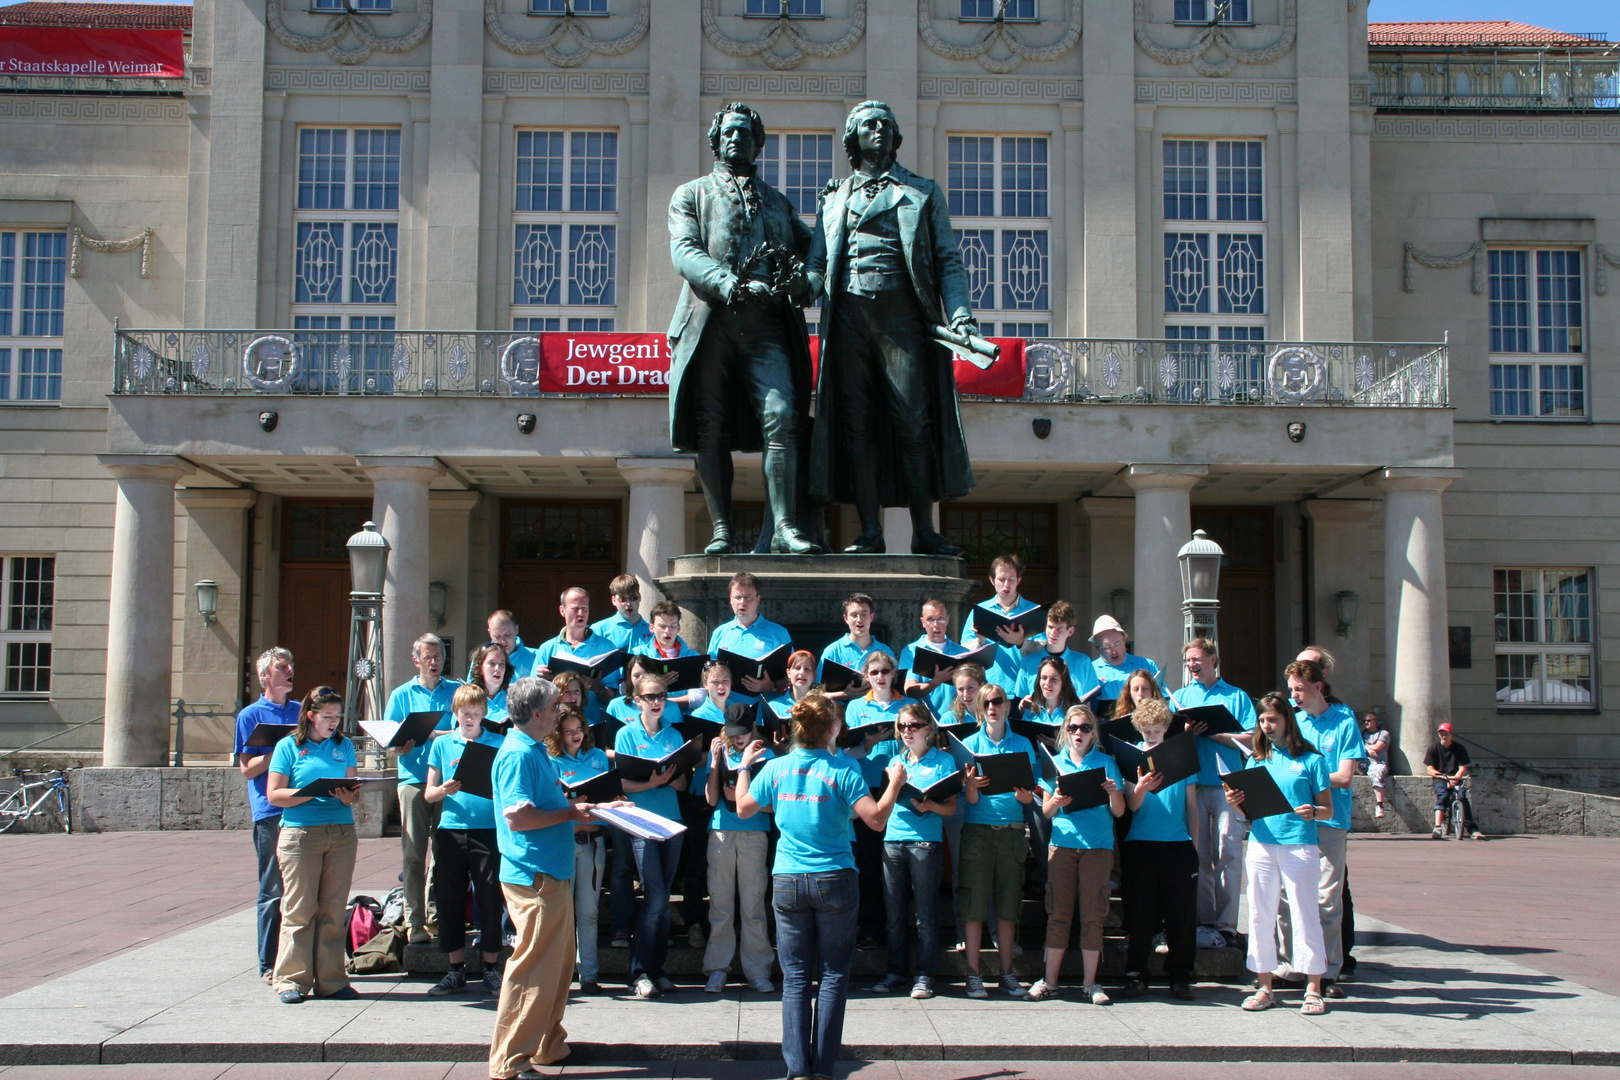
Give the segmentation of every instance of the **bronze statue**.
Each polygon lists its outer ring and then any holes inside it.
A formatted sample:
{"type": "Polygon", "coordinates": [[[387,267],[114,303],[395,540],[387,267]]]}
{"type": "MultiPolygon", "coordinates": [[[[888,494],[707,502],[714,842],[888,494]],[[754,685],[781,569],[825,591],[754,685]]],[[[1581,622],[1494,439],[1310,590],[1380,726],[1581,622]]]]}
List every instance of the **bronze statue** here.
{"type": "Polygon", "coordinates": [[[765,144],[765,127],[757,112],[744,103],[731,103],[715,114],[708,137],[717,162],[711,174],[678,187],[670,202],[671,260],[685,282],[668,334],[673,352],[670,399],[671,442],[675,450],[693,451],[713,527],[707,555],[752,548],[752,538],[732,536],[732,452],[763,451],[763,471],[770,515],[775,523],[770,551],[810,555],[823,550],[801,530],[797,500],[804,483],[800,452],[808,425],[811,365],[801,302],[809,296],[803,263],[812,235],[789,200],[759,177],[754,165],[765,144]]]}
{"type": "Polygon", "coordinates": [[[806,271],[812,291],[823,294],[822,343],[810,461],[810,493],[817,501],[855,504],[862,531],[846,553],[883,553],[882,506],[906,506],[911,512],[914,554],[959,555],[963,553],[933,527],[933,503],[966,495],[974,483],[957,405],[950,341],[960,350],[993,356],[995,348],[983,340],[971,310],[969,286],[941,188],[895,163],[902,136],[893,113],[883,102],[867,101],[853,108],[846,121],[844,146],[855,172],[829,185],[822,197],[806,271]]]}

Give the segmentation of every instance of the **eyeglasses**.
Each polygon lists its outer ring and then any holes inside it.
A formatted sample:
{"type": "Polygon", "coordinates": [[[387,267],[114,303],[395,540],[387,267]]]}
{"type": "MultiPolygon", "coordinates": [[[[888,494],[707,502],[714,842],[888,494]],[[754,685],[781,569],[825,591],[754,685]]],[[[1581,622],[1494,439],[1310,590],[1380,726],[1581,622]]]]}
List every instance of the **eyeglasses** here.
{"type": "Polygon", "coordinates": [[[872,669],[867,672],[868,676],[886,675],[890,675],[894,674],[895,668],[880,668],[878,669],[872,669]]]}
{"type": "Polygon", "coordinates": [[[901,722],[896,725],[897,730],[902,731],[915,731],[926,730],[929,725],[915,722],[901,722]]]}
{"type": "Polygon", "coordinates": [[[668,695],[665,693],[652,693],[648,694],[643,694],[639,695],[641,700],[656,703],[665,701],[668,695]]]}
{"type": "Polygon", "coordinates": [[[1092,724],[1082,723],[1067,726],[1067,731],[1072,734],[1089,734],[1094,730],[1092,724]]]}
{"type": "Polygon", "coordinates": [[[1003,706],[1008,705],[1008,699],[1005,697],[988,697],[982,696],[978,699],[984,707],[1003,706]]]}

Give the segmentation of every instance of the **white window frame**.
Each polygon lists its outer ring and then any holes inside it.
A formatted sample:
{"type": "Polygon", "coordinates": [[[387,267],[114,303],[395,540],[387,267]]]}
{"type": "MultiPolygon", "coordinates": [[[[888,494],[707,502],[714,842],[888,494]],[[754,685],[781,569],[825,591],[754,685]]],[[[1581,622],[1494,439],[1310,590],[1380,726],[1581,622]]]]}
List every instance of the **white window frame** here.
{"type": "Polygon", "coordinates": [[[959,247],[964,233],[990,233],[994,241],[993,251],[989,252],[991,305],[973,310],[987,336],[1010,336],[1001,333],[1004,323],[1031,324],[1034,330],[1045,329],[1045,333],[1035,333],[1036,337],[1050,336],[1055,308],[1054,268],[1056,264],[1052,207],[1056,194],[1052,180],[1055,164],[1052,154],[1054,141],[1048,132],[991,132],[971,131],[949,131],[947,142],[947,200],[950,196],[949,160],[951,139],[990,139],[992,146],[991,214],[952,214],[952,227],[957,232],[959,247]],[[1046,215],[1004,215],[1003,197],[1007,192],[1004,171],[1008,140],[1035,139],[1045,144],[1046,183],[1045,187],[1046,215]],[[1035,309],[1002,307],[1006,294],[1009,233],[1017,243],[1019,231],[1045,235],[1045,281],[1047,307],[1035,309]]]}
{"type": "Polygon", "coordinates": [[[1167,134],[1159,142],[1157,212],[1161,222],[1160,244],[1155,254],[1160,269],[1156,286],[1167,336],[1190,329],[1199,340],[1220,339],[1222,331],[1259,329],[1262,340],[1269,337],[1269,318],[1276,305],[1271,278],[1274,256],[1268,230],[1270,181],[1266,161],[1269,148],[1264,138],[1242,136],[1216,137],[1167,134]],[[1220,218],[1218,205],[1219,147],[1223,142],[1260,145],[1260,216],[1258,220],[1220,218]],[[1261,247],[1259,286],[1262,312],[1220,312],[1223,255],[1221,251],[1223,238],[1258,236],[1261,247]],[[1169,282],[1168,256],[1164,250],[1171,237],[1202,237],[1205,260],[1207,312],[1170,311],[1165,297],[1169,282]],[[1202,143],[1206,149],[1204,166],[1186,166],[1204,172],[1206,216],[1172,217],[1165,215],[1165,203],[1170,196],[1166,189],[1164,156],[1167,146],[1183,143],[1202,143]]]}
{"type": "Polygon", "coordinates": [[[62,281],[58,284],[64,295],[61,309],[50,309],[65,331],[66,286],[68,251],[67,233],[62,230],[44,229],[2,228],[0,232],[0,253],[6,250],[5,245],[9,239],[11,255],[0,254],[0,303],[9,298],[5,314],[9,315],[11,333],[0,336],[0,406],[59,407],[62,399],[65,351],[63,333],[23,335],[23,319],[27,238],[36,234],[56,238],[63,250],[60,262],[62,281]],[[24,389],[32,390],[41,374],[45,377],[46,397],[22,397],[24,389]],[[29,353],[30,370],[26,375],[22,370],[25,350],[29,353]],[[44,373],[36,373],[32,367],[42,360],[47,365],[44,373]]]}
{"type": "MultiPolygon", "coordinates": [[[[1040,21],[1040,0],[1030,0],[1030,14],[1012,14],[1011,9],[1016,5],[1017,0],[1009,4],[1009,13],[1003,17],[1005,22],[1036,23],[1040,21]]],[[[958,10],[958,21],[965,23],[982,23],[994,21],[995,15],[966,14],[961,12],[964,0],[957,0],[955,5],[958,10]]],[[[1000,0],[992,0],[992,10],[999,5],[1000,0]]]]}
{"type": "Polygon", "coordinates": [[[395,125],[301,124],[295,134],[295,162],[292,186],[293,216],[292,235],[294,267],[291,312],[295,325],[299,316],[342,317],[347,331],[356,320],[372,317],[388,320],[396,319],[403,283],[398,269],[403,246],[400,237],[400,206],[404,200],[404,175],[403,130],[395,125]],[[345,131],[344,208],[304,209],[297,205],[303,131],[345,131]],[[356,138],[357,131],[390,131],[399,133],[401,138],[399,190],[395,209],[354,209],[356,138]],[[338,301],[302,302],[297,300],[297,280],[298,232],[303,223],[339,222],[344,225],[338,268],[340,285],[338,301]],[[352,301],[353,228],[372,224],[395,225],[395,260],[394,303],[373,303],[352,301]]]}
{"type": "Polygon", "coordinates": [[[1510,565],[1493,567],[1493,689],[1497,707],[1504,710],[1559,711],[1597,711],[1601,684],[1595,646],[1598,634],[1596,603],[1598,592],[1594,567],[1510,565]],[[1566,621],[1567,616],[1551,616],[1547,609],[1548,575],[1582,574],[1586,575],[1585,616],[1571,620],[1585,623],[1585,641],[1549,641],[1547,631],[1548,623],[1566,621]],[[1535,574],[1534,612],[1535,640],[1507,641],[1495,640],[1499,633],[1497,611],[1500,597],[1530,595],[1523,592],[1498,592],[1497,576],[1508,573],[1535,574]],[[1548,657],[1585,659],[1590,685],[1586,700],[1548,700],[1547,686],[1557,680],[1549,677],[1548,657]],[[1513,672],[1512,668],[1534,663],[1537,675],[1526,689],[1532,696],[1504,700],[1503,694],[1512,691],[1503,685],[1503,659],[1510,665],[1508,679],[1519,682],[1526,671],[1513,672]]]}
{"type": "MultiPolygon", "coordinates": [[[[781,0],[744,0],[742,16],[746,18],[780,18],[780,10],[781,0]],[[761,10],[751,10],[757,7],[761,10]]],[[[787,17],[791,19],[825,19],[824,4],[823,0],[790,0],[790,10],[787,17]]]]}
{"type": "Polygon", "coordinates": [[[617,327],[618,305],[622,303],[627,239],[621,218],[625,198],[624,131],[613,127],[524,127],[513,130],[511,174],[513,190],[502,281],[509,312],[509,325],[517,326],[517,319],[556,318],[561,328],[568,328],[570,319],[610,319],[617,327]],[[519,136],[540,132],[562,134],[562,208],[554,211],[516,210],[519,136]],[[519,228],[528,225],[560,225],[561,266],[557,304],[520,304],[515,301],[515,278],[519,228]],[[583,305],[569,303],[569,284],[572,277],[570,226],[610,226],[614,228],[613,304],[583,305]],[[570,211],[574,134],[614,134],[615,140],[614,211],[570,211]]]}
{"type": "Polygon", "coordinates": [[[54,673],[54,586],[56,581],[55,564],[57,557],[54,553],[7,552],[0,555],[0,700],[48,700],[52,694],[49,685],[43,690],[11,690],[11,656],[13,648],[31,644],[51,649],[51,657],[44,667],[48,685],[54,673]],[[51,628],[30,630],[12,629],[12,607],[11,602],[17,563],[27,559],[45,559],[51,561],[51,581],[52,600],[49,606],[51,628]]]}
{"type": "MultiPolygon", "coordinates": [[[[1225,0],[1188,0],[1189,12],[1184,18],[1175,12],[1175,6],[1172,0],[1172,21],[1179,25],[1205,25],[1213,16],[1215,7],[1225,0]],[[1202,11],[1196,9],[1201,5],[1202,11]]],[[[1253,25],[1253,11],[1255,0],[1231,0],[1233,7],[1240,3],[1244,5],[1242,18],[1229,17],[1223,20],[1223,25],[1253,25]]]]}
{"type": "Polygon", "coordinates": [[[1592,385],[1585,330],[1590,314],[1589,277],[1593,252],[1581,246],[1536,246],[1500,244],[1492,246],[1487,254],[1487,300],[1486,341],[1488,349],[1487,410],[1492,421],[1517,422],[1585,423],[1590,420],[1592,385]],[[1571,347],[1568,351],[1540,351],[1541,328],[1539,254],[1574,252],[1580,256],[1580,323],[1567,329],[1571,347]],[[1492,340],[1491,294],[1497,276],[1490,271],[1490,255],[1518,251],[1526,254],[1527,351],[1498,350],[1492,340]],[[1559,408],[1560,394],[1567,404],[1570,393],[1580,393],[1580,411],[1559,408]],[[1506,411],[1509,394],[1521,401],[1528,400],[1528,412],[1506,411]],[[1516,385],[1520,374],[1527,374],[1527,386],[1516,385]],[[1580,383],[1578,390],[1570,389],[1577,378],[1580,383]],[[1564,386],[1557,385],[1563,374],[1564,386]]]}

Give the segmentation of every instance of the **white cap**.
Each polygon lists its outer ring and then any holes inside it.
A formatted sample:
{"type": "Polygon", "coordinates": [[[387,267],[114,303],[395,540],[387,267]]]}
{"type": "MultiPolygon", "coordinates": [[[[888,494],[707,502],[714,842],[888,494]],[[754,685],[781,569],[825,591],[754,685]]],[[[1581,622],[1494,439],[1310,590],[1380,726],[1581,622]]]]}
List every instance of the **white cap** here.
{"type": "Polygon", "coordinates": [[[1102,632],[1111,630],[1119,633],[1123,636],[1127,636],[1123,627],[1112,615],[1100,615],[1095,621],[1090,639],[1093,643],[1102,632]]]}

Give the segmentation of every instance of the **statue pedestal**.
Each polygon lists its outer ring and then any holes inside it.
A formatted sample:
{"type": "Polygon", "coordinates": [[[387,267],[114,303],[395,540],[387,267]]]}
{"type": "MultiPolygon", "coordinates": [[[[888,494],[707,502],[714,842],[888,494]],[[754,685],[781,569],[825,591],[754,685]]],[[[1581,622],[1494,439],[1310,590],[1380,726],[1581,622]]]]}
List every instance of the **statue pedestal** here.
{"type": "Polygon", "coordinates": [[[744,570],[759,578],[763,617],[785,626],[797,646],[817,653],[848,631],[842,620],[841,600],[852,592],[864,592],[875,600],[873,636],[898,652],[922,634],[919,618],[922,601],[933,597],[944,602],[950,613],[952,639],[960,635],[964,607],[976,584],[963,576],[964,562],[958,558],[912,555],[737,555],[711,556],[699,554],[671,557],[668,576],[657,579],[660,590],[683,608],[682,635],[691,647],[705,652],[710,631],[734,617],[729,604],[729,583],[733,575],[744,570]]]}

